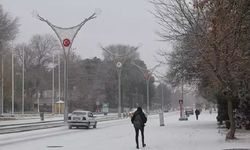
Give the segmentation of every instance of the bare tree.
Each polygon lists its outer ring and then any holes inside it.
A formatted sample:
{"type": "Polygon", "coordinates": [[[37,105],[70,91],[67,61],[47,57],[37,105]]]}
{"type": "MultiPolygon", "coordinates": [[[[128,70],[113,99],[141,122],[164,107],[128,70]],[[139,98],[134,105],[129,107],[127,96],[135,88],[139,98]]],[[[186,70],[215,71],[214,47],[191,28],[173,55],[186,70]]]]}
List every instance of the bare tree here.
{"type": "Polygon", "coordinates": [[[3,46],[4,42],[8,42],[9,41],[14,40],[18,32],[18,19],[16,18],[12,19],[10,15],[8,13],[4,12],[4,11],[1,5],[0,6],[0,50],[2,51],[3,46]]]}
{"type": "Polygon", "coordinates": [[[31,39],[30,43],[28,44],[23,43],[16,46],[16,52],[18,61],[21,67],[24,58],[25,68],[25,84],[27,99],[28,107],[29,111],[32,107],[32,102],[34,95],[38,96],[38,92],[41,92],[48,87],[48,83],[52,80],[50,80],[50,75],[48,75],[48,66],[52,61],[52,54],[54,51],[59,49],[59,44],[57,40],[52,36],[47,34],[45,35],[34,35],[31,39]],[[23,50],[25,55],[23,56],[23,50]]]}
{"type": "Polygon", "coordinates": [[[246,24],[243,23],[247,15],[249,5],[249,1],[245,0],[236,1],[222,0],[217,1],[207,0],[192,3],[189,1],[169,0],[171,1],[161,0],[153,0],[152,2],[155,7],[155,16],[158,20],[162,30],[158,34],[165,40],[171,40],[178,41],[178,44],[176,48],[177,51],[170,54],[165,53],[164,55],[170,59],[170,67],[171,69],[170,76],[175,79],[185,78],[187,80],[192,82],[198,80],[197,84],[199,84],[207,82],[206,86],[216,89],[215,91],[223,93],[227,100],[228,108],[228,113],[231,125],[227,137],[229,139],[233,139],[235,132],[235,123],[233,115],[233,110],[232,103],[233,99],[237,98],[238,92],[238,84],[241,74],[246,72],[245,64],[249,64],[249,59],[246,59],[240,46],[242,44],[241,40],[245,39],[242,29],[246,29],[246,24]]]}

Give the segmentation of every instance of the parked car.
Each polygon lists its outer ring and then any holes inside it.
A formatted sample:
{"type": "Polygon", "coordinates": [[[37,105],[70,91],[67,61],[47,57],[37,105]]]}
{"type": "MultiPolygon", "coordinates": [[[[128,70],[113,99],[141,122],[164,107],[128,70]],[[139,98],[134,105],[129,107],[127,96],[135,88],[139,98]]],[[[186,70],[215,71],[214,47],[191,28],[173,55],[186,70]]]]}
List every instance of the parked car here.
{"type": "Polygon", "coordinates": [[[94,129],[95,127],[96,129],[97,123],[97,122],[94,116],[93,117],[93,113],[89,111],[79,110],[75,110],[77,111],[73,111],[70,115],[69,113],[68,120],[68,128],[71,129],[73,128],[71,127],[77,127],[75,128],[81,127],[85,127],[90,128],[92,125],[94,129]]]}
{"type": "Polygon", "coordinates": [[[194,113],[194,109],[191,107],[185,107],[185,113],[187,116],[195,114],[194,113]]]}

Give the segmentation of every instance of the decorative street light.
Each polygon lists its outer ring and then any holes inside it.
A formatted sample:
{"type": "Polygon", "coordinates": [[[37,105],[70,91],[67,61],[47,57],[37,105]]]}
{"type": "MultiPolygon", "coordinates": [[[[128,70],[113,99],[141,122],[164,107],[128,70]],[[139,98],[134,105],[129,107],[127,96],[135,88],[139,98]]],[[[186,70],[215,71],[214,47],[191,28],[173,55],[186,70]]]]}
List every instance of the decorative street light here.
{"type": "Polygon", "coordinates": [[[122,67],[125,62],[130,54],[136,51],[139,47],[136,47],[130,50],[130,51],[123,55],[118,55],[113,53],[107,49],[103,47],[100,47],[111,56],[113,61],[116,66],[118,74],[118,117],[121,118],[121,77],[122,67]]]}
{"type": "MultiPolygon", "coordinates": [[[[58,101],[60,101],[61,97],[61,83],[60,85],[61,80],[60,75],[61,77],[60,72],[60,52],[58,55],[58,101]]],[[[61,110],[60,106],[61,107],[59,103],[59,114],[61,113],[60,109],[61,110]]]]}
{"type": "Polygon", "coordinates": [[[150,109],[149,106],[149,100],[150,102],[149,97],[149,86],[150,80],[152,76],[152,75],[156,68],[160,66],[162,64],[159,64],[150,69],[146,69],[134,63],[131,64],[135,66],[141,71],[141,72],[144,76],[145,82],[146,80],[147,92],[147,113],[149,114],[150,109]]]}
{"type": "Polygon", "coordinates": [[[38,14],[35,15],[38,19],[46,23],[50,26],[57,36],[60,42],[64,52],[64,59],[65,57],[64,66],[64,98],[65,104],[64,117],[64,121],[67,122],[68,116],[68,67],[69,55],[72,44],[77,34],[84,24],[88,21],[93,19],[97,17],[97,15],[98,14],[94,13],[92,15],[85,19],[79,24],[75,26],[66,28],[59,27],[51,23],[46,19],[45,19],[38,14]]]}
{"type": "Polygon", "coordinates": [[[119,92],[118,96],[119,94],[118,99],[118,116],[120,119],[121,115],[121,78],[122,64],[121,62],[117,62],[116,65],[118,73],[118,94],[119,92]]]}
{"type": "Polygon", "coordinates": [[[3,54],[0,56],[2,56],[1,60],[2,58],[1,65],[1,114],[5,113],[4,112],[4,87],[3,89],[4,85],[4,59],[3,54]]]}

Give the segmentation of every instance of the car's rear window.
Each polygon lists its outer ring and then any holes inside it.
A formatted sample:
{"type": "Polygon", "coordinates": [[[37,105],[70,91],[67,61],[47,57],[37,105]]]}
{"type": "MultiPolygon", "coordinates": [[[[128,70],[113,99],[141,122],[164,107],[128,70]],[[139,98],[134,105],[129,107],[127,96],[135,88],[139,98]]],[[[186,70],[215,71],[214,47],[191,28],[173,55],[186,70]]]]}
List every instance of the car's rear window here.
{"type": "Polygon", "coordinates": [[[86,115],[86,112],[72,112],[72,114],[79,115],[86,115]]]}

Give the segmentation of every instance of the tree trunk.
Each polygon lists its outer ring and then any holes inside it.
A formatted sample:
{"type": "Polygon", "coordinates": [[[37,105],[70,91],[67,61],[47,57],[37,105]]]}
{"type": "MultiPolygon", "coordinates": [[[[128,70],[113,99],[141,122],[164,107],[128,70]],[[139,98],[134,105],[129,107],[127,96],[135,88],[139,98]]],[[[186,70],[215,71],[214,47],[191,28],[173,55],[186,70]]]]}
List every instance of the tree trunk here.
{"type": "Polygon", "coordinates": [[[232,98],[229,98],[227,102],[228,104],[228,114],[230,122],[230,128],[226,136],[226,139],[235,139],[235,130],[236,132],[235,121],[233,111],[233,109],[232,98]]]}

